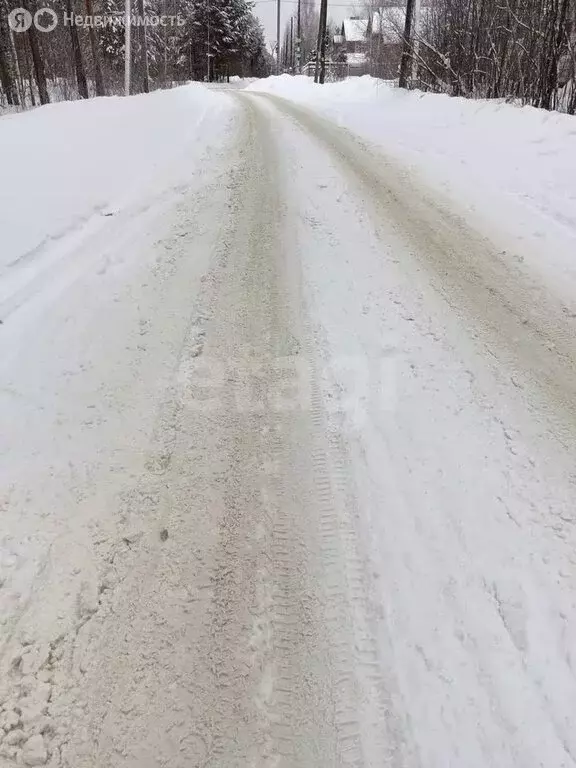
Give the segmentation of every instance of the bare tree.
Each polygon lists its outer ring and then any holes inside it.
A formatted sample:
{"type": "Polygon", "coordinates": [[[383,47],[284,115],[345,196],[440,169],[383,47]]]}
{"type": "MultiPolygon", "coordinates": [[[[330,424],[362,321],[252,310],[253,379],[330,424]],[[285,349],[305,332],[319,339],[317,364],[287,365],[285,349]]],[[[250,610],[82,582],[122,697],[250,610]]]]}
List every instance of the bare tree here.
{"type": "Polygon", "coordinates": [[[406,14],[405,19],[404,38],[403,49],[400,68],[399,86],[403,88],[407,88],[409,79],[411,66],[411,51],[413,43],[412,32],[414,9],[414,0],[407,0],[406,14]]]}
{"type": "MultiPolygon", "coordinates": [[[[89,34],[94,73],[95,92],[97,96],[105,96],[105,91],[104,78],[102,69],[101,60],[97,36],[93,25],[89,25],[89,34]]],[[[94,17],[92,0],[86,0],[86,12],[89,17],[94,17]]]]}
{"type": "Polygon", "coordinates": [[[515,99],[547,109],[565,108],[573,111],[574,56],[575,0],[432,0],[432,5],[426,9],[421,40],[422,84],[435,90],[441,90],[457,95],[515,99]]]}
{"type": "MultiPolygon", "coordinates": [[[[147,93],[149,92],[149,78],[148,55],[148,50],[146,29],[145,25],[141,23],[139,27],[139,42],[141,65],[141,88],[142,92],[147,93]]],[[[144,18],[144,0],[138,0],[137,9],[138,7],[138,15],[142,21],[144,18]]]]}
{"type": "Polygon", "coordinates": [[[13,60],[13,53],[11,44],[10,31],[7,24],[3,8],[0,8],[0,83],[5,94],[8,104],[12,106],[18,106],[20,101],[16,83],[15,72],[15,63],[13,60]]]}
{"type": "MultiPolygon", "coordinates": [[[[70,36],[75,72],[79,95],[86,100],[89,97],[87,83],[77,26],[72,22],[70,25],[70,36]]],[[[74,14],[73,0],[66,0],[66,7],[69,18],[76,14],[74,14]]]]}
{"type": "MultiPolygon", "coordinates": [[[[41,105],[48,104],[50,101],[47,85],[43,55],[40,46],[36,29],[33,23],[27,33],[33,63],[35,78],[41,105]]],[[[35,0],[24,0],[23,7],[33,14],[37,11],[35,0]]]]}

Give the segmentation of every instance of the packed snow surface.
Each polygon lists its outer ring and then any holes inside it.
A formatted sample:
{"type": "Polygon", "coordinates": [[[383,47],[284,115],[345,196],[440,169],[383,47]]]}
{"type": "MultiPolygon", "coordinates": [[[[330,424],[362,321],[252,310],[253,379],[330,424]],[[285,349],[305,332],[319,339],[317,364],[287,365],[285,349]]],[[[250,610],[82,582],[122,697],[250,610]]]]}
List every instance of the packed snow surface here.
{"type": "Polygon", "coordinates": [[[576,766],[576,216],[576,128],[574,118],[503,104],[402,92],[368,77],[320,87],[301,77],[207,87],[192,85],[148,96],[59,104],[0,118],[0,768],[41,764],[55,768],[118,768],[214,766],[457,768],[568,768],[576,766]]]}
{"type": "Polygon", "coordinates": [[[576,284],[576,122],[573,116],[498,101],[472,100],[399,89],[383,81],[367,76],[318,86],[310,78],[285,75],[251,83],[248,90],[272,93],[306,104],[376,145],[414,170],[443,195],[448,195],[464,209],[476,224],[522,250],[523,257],[558,289],[566,288],[567,295],[574,296],[576,284]]]}

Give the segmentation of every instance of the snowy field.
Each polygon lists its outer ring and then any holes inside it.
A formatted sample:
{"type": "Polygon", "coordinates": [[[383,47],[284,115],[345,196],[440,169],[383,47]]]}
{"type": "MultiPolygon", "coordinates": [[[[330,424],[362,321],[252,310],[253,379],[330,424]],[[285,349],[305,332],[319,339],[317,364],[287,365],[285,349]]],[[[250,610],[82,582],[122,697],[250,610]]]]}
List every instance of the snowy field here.
{"type": "Polygon", "coordinates": [[[0,768],[41,764],[55,768],[118,768],[216,766],[455,768],[572,768],[576,763],[576,126],[574,118],[501,104],[401,92],[368,77],[323,87],[285,76],[209,89],[197,84],[144,96],[57,104],[0,119],[0,768]]]}

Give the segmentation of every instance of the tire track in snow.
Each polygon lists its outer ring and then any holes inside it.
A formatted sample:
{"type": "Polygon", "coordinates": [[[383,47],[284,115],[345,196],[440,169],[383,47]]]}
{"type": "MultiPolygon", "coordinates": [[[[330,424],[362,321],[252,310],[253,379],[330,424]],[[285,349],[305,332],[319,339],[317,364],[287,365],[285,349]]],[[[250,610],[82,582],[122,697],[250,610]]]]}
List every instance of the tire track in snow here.
{"type": "MultiPolygon", "coordinates": [[[[250,225],[253,232],[237,239],[249,245],[243,266],[236,260],[236,281],[233,277],[214,317],[226,320],[214,330],[213,348],[246,366],[246,358],[266,368],[263,391],[256,391],[255,412],[240,418],[228,404],[229,434],[235,437],[225,481],[232,488],[223,521],[217,573],[224,575],[218,601],[234,608],[237,618],[228,619],[225,635],[217,641],[216,668],[223,670],[228,700],[249,709],[245,680],[239,682],[243,653],[230,668],[230,648],[242,647],[244,630],[238,616],[256,611],[251,647],[261,674],[250,686],[256,690],[256,707],[263,721],[255,734],[234,735],[234,745],[222,746],[221,761],[233,765],[232,753],[242,762],[253,757],[243,739],[262,743],[258,759],[266,765],[306,766],[365,765],[362,727],[359,722],[359,687],[355,659],[352,604],[361,597],[348,588],[347,570],[360,564],[343,546],[345,509],[340,494],[348,486],[346,467],[330,460],[331,448],[323,438],[326,427],[322,402],[313,370],[310,400],[304,411],[276,409],[265,401],[267,393],[284,390],[291,376],[277,362],[293,358],[303,346],[305,365],[313,364],[314,352],[307,340],[307,321],[298,308],[302,300],[288,273],[286,247],[280,245],[281,211],[278,180],[270,172],[277,162],[267,118],[250,104],[250,115],[256,126],[252,141],[262,155],[252,161],[255,204],[249,190],[244,195],[245,205],[260,213],[250,225]],[[257,476],[258,494],[246,478],[257,476]],[[246,582],[246,573],[257,574],[253,583],[246,582]],[[252,540],[252,547],[243,552],[241,547],[252,540]],[[233,338],[229,333],[230,323],[236,328],[233,338]],[[256,543],[252,531],[259,531],[256,543]]],[[[231,710],[222,714],[229,723],[235,719],[231,710]]],[[[218,634],[222,625],[220,610],[216,610],[218,634]]],[[[385,729],[383,716],[377,726],[385,729]]]]}
{"type": "Polygon", "coordinates": [[[331,153],[341,167],[352,185],[358,189],[373,218],[376,231],[380,220],[387,227],[394,226],[412,246],[412,259],[427,271],[434,288],[461,318],[473,337],[498,364],[507,371],[512,382],[522,390],[531,407],[536,407],[547,419],[556,437],[567,447],[576,448],[576,330],[573,318],[569,317],[559,301],[542,285],[530,280],[520,269],[509,265],[491,242],[473,229],[400,167],[380,152],[374,151],[350,133],[307,109],[279,97],[268,94],[253,93],[251,97],[268,101],[280,112],[289,117],[331,153]]]}
{"type": "Polygon", "coordinates": [[[231,183],[230,217],[205,294],[205,305],[194,312],[203,322],[191,322],[173,387],[159,422],[143,488],[150,501],[146,527],[152,531],[136,546],[130,573],[110,597],[108,612],[95,618],[76,650],[86,714],[76,719],[71,739],[61,746],[62,766],[139,766],[146,760],[176,768],[194,765],[243,768],[332,768],[338,765],[405,765],[372,748],[388,738],[385,706],[364,685],[376,686],[378,659],[364,617],[363,568],[351,520],[354,492],[349,483],[344,451],[325,437],[327,425],[313,363],[314,356],[296,280],[291,283],[288,248],[281,239],[289,225],[281,205],[275,142],[266,116],[248,104],[231,183]],[[277,404],[278,393],[294,385],[294,364],[300,357],[311,368],[312,390],[309,404],[277,404]],[[158,530],[167,534],[159,543],[158,530]]]}
{"type": "MultiPolygon", "coordinates": [[[[356,504],[346,448],[341,437],[341,426],[336,419],[328,415],[319,382],[320,375],[316,362],[318,354],[302,290],[303,278],[294,243],[288,258],[279,261],[280,274],[276,284],[292,289],[292,323],[287,322],[299,340],[308,369],[307,412],[298,432],[294,433],[293,455],[299,457],[298,463],[285,476],[289,482],[294,477],[307,486],[306,496],[286,520],[286,529],[279,531],[281,537],[302,521],[301,540],[306,543],[308,563],[316,566],[312,583],[317,585],[330,673],[335,751],[330,765],[385,765],[405,768],[414,764],[404,731],[404,725],[396,715],[392,695],[385,684],[367,600],[369,591],[366,561],[360,550],[360,537],[356,529],[356,504]],[[309,510],[303,518],[302,509],[309,510]]],[[[270,131],[273,124],[259,103],[239,93],[239,98],[253,109],[270,131]]],[[[280,465],[287,469],[294,460],[286,450],[286,430],[277,437],[279,448],[283,447],[280,465]]],[[[290,511],[290,498],[278,505],[282,515],[290,511]]],[[[275,343],[279,355],[286,353],[286,343],[275,343]]],[[[269,167],[277,162],[272,153],[266,160],[269,167]]],[[[285,242],[293,241],[293,233],[284,232],[285,242]]],[[[285,598],[294,597],[295,591],[287,590],[285,598]]],[[[294,665],[290,677],[298,679],[294,665]]],[[[393,672],[389,672],[388,680],[393,680],[393,672]]]]}
{"type": "MultiPolygon", "coordinates": [[[[319,143],[321,147],[317,154],[323,159],[317,165],[311,164],[313,167],[306,167],[306,173],[302,174],[301,185],[296,184],[296,188],[302,195],[309,195],[312,201],[312,211],[315,203],[319,209],[324,205],[326,209],[326,220],[323,228],[321,224],[322,220],[323,210],[319,215],[320,222],[318,226],[321,230],[316,243],[316,247],[320,250],[320,255],[310,256],[310,262],[317,262],[317,266],[316,271],[322,273],[318,264],[320,264],[325,274],[320,275],[321,285],[325,290],[325,282],[329,273],[331,278],[332,260],[332,256],[330,245],[327,245],[325,249],[321,247],[319,240],[322,234],[328,241],[331,233],[335,233],[335,241],[338,246],[338,234],[343,238],[347,225],[352,225],[352,232],[347,233],[348,236],[345,242],[354,243],[353,226],[358,226],[359,221],[366,227],[366,218],[362,215],[366,207],[372,214],[369,228],[370,234],[370,238],[374,237],[378,247],[377,236],[381,234],[381,231],[386,229],[382,224],[386,219],[386,210],[384,203],[374,198],[372,190],[369,196],[366,193],[366,178],[358,179],[356,174],[358,170],[357,164],[354,163],[355,153],[365,151],[362,147],[349,150],[353,161],[345,158],[340,158],[337,164],[333,162],[334,156],[334,152],[330,146],[326,146],[326,137],[324,133],[324,127],[329,132],[333,131],[342,134],[340,148],[344,153],[345,149],[345,142],[349,142],[353,146],[356,142],[340,129],[332,125],[323,126],[322,131],[322,135],[318,136],[314,130],[310,130],[307,125],[303,125],[298,118],[295,126],[287,126],[284,132],[284,138],[287,143],[292,139],[292,142],[296,147],[300,141],[301,145],[298,152],[290,150],[292,156],[292,167],[297,170],[301,165],[301,158],[304,157],[303,151],[306,145],[310,145],[310,149],[313,149],[314,145],[319,143]],[[326,201],[326,193],[314,199],[312,190],[308,191],[308,187],[311,178],[315,178],[319,181],[326,181],[332,178],[334,164],[339,167],[340,163],[345,165],[345,173],[334,173],[337,178],[336,190],[332,193],[332,197],[335,202],[330,201],[326,201]],[[357,216],[353,219],[346,218],[346,206],[340,207],[340,199],[339,194],[342,194],[343,180],[351,187],[353,205],[353,209],[357,216]],[[356,167],[353,173],[346,165],[346,163],[351,163],[356,167]]],[[[568,735],[568,722],[565,717],[566,710],[561,707],[562,699],[564,692],[553,692],[550,698],[551,691],[550,689],[554,684],[554,673],[548,674],[545,681],[541,679],[540,675],[542,668],[539,663],[542,659],[534,658],[539,654],[546,654],[550,649],[543,650],[544,642],[538,648],[538,643],[533,643],[532,652],[528,658],[518,652],[518,657],[514,659],[514,664],[510,666],[507,671],[510,675],[510,679],[507,679],[505,675],[495,676],[495,678],[485,677],[482,681],[482,690],[488,697],[490,709],[496,723],[504,724],[507,728],[517,715],[516,708],[522,710],[523,705],[527,710],[523,697],[519,697],[517,701],[510,707],[510,702],[507,698],[509,691],[512,687],[511,680],[516,684],[526,676],[526,689],[527,693],[526,698],[531,704],[535,711],[538,711],[538,706],[541,707],[540,713],[543,717],[544,723],[542,724],[541,733],[534,736],[535,743],[540,735],[545,742],[544,733],[548,742],[545,747],[541,747],[541,754],[547,752],[552,760],[556,759],[560,753],[563,760],[571,760],[568,756],[572,754],[570,744],[570,739],[568,735]],[[520,667],[524,667],[523,671],[519,674],[519,670],[514,668],[516,664],[520,667]],[[499,683],[503,686],[504,692],[504,696],[502,688],[499,689],[499,683]]],[[[402,478],[399,485],[411,490],[416,481],[417,472],[414,471],[423,455],[418,451],[418,442],[416,439],[410,446],[410,441],[406,440],[407,432],[409,437],[411,426],[409,418],[406,424],[405,420],[400,424],[400,428],[395,435],[394,429],[389,428],[383,431],[384,442],[389,443],[390,455],[386,457],[386,452],[382,455],[378,455],[378,452],[371,456],[374,463],[382,466],[377,467],[375,477],[377,477],[379,471],[383,471],[383,467],[389,468],[395,468],[395,470],[402,478]],[[402,445],[406,451],[406,443],[408,443],[408,449],[404,455],[396,456],[394,450],[402,450],[402,445]],[[395,437],[401,439],[396,441],[396,445],[392,445],[395,437]]],[[[364,251],[366,244],[359,237],[358,250],[358,259],[359,263],[357,268],[359,287],[355,288],[356,270],[352,267],[347,267],[339,275],[339,266],[336,262],[333,269],[337,276],[334,280],[335,288],[338,286],[338,276],[341,282],[347,278],[351,283],[349,291],[335,292],[340,301],[346,302],[346,296],[351,299],[352,310],[344,314],[345,319],[349,319],[354,330],[358,330],[361,326],[354,327],[354,309],[360,314],[362,307],[361,301],[362,297],[368,286],[368,291],[364,295],[368,295],[372,286],[366,278],[366,274],[373,278],[374,285],[376,290],[386,287],[385,292],[388,287],[386,279],[387,275],[385,268],[383,272],[384,279],[378,279],[378,266],[368,256],[364,251]],[[354,298],[360,299],[359,304],[354,305],[354,298]],[[367,263],[362,263],[364,258],[367,263]],[[354,295],[359,293],[359,297],[354,295]]],[[[470,626],[472,630],[470,637],[473,638],[470,644],[473,654],[467,648],[467,652],[470,653],[471,663],[474,667],[479,664],[479,659],[486,663],[486,666],[482,668],[483,673],[490,668],[491,663],[498,658],[498,654],[492,652],[491,646],[494,642],[493,637],[501,637],[498,621],[501,620],[503,629],[510,634],[510,627],[503,619],[501,614],[498,614],[498,618],[495,623],[495,627],[489,624],[486,626],[491,626],[490,630],[486,627],[482,626],[480,621],[478,626],[474,628],[474,622],[470,622],[470,626]],[[484,637],[485,631],[488,636],[492,632],[492,637],[484,637]]],[[[396,506],[395,500],[384,495],[383,498],[379,500],[382,506],[377,506],[374,511],[380,514],[382,513],[385,520],[389,521],[388,526],[390,529],[397,528],[400,533],[402,531],[404,523],[401,519],[401,514],[397,514],[394,520],[394,506],[396,506]],[[388,514],[384,511],[389,504],[391,508],[388,514]],[[391,525],[392,520],[396,525],[391,525]]],[[[412,241],[412,252],[406,251],[406,258],[407,264],[399,267],[398,269],[391,265],[392,273],[396,272],[400,273],[403,280],[414,276],[414,265],[410,263],[412,261],[418,264],[422,261],[426,261],[427,257],[426,251],[420,252],[420,244],[414,256],[415,243],[412,241]]],[[[405,232],[403,219],[399,224],[394,218],[394,207],[392,213],[391,220],[387,221],[387,235],[388,245],[391,241],[402,248],[407,238],[411,234],[405,232]],[[397,237],[394,230],[399,230],[399,234],[404,235],[404,243],[401,238],[397,237]],[[391,230],[394,232],[391,238],[391,230]]],[[[430,481],[430,477],[423,473],[426,480],[425,484],[418,489],[417,483],[412,496],[409,492],[406,497],[410,499],[410,503],[404,513],[407,519],[411,521],[412,515],[417,519],[419,502],[418,495],[420,493],[426,494],[428,489],[434,490],[434,483],[430,481]]],[[[410,327],[416,326],[419,320],[423,326],[427,325],[427,314],[434,307],[438,313],[438,307],[439,303],[428,288],[427,292],[430,306],[423,305],[422,307],[417,306],[416,310],[422,309],[422,317],[416,315],[414,311],[415,307],[412,304],[410,316],[404,319],[410,321],[410,327]]],[[[501,363],[501,369],[503,373],[509,372],[507,360],[504,359],[501,348],[496,345],[502,342],[487,334],[478,333],[473,326],[472,329],[473,335],[478,339],[479,336],[486,346],[490,343],[491,347],[496,351],[491,352],[494,359],[501,363]],[[500,353],[500,357],[496,358],[496,352],[500,353]]],[[[514,755],[516,760],[526,759],[526,755],[531,755],[534,761],[539,763],[540,755],[536,754],[539,751],[532,748],[534,746],[527,743],[527,734],[523,737],[525,742],[520,749],[513,739],[508,746],[510,750],[510,755],[514,755]]],[[[456,326],[455,318],[450,316],[456,314],[458,323],[457,333],[461,330],[463,317],[459,303],[452,298],[444,296],[447,303],[452,307],[448,311],[440,310],[440,317],[449,317],[450,325],[456,326]],[[452,310],[456,310],[455,314],[452,310]]],[[[512,484],[518,486],[518,478],[514,477],[514,471],[521,462],[521,460],[515,464],[511,461],[508,463],[504,462],[502,469],[502,491],[504,496],[506,495],[505,491],[512,484]]],[[[523,530],[518,533],[514,533],[510,541],[510,547],[513,551],[514,541],[518,542],[519,551],[525,550],[526,546],[526,538],[529,538],[531,527],[528,522],[533,523],[528,514],[526,524],[521,526],[523,530]]],[[[518,400],[518,393],[513,386],[508,386],[509,391],[504,393],[504,397],[500,391],[496,391],[497,396],[494,400],[494,405],[497,413],[499,407],[509,409],[511,400],[510,392],[514,400],[518,400]]],[[[550,421],[560,420],[563,412],[556,401],[552,400],[552,403],[545,402],[538,405],[543,410],[546,415],[552,414],[549,418],[548,428],[550,425],[550,421]]],[[[438,459],[438,463],[432,462],[433,467],[437,466],[442,470],[448,468],[452,468],[452,458],[441,451],[438,459]]],[[[413,533],[412,539],[404,543],[406,548],[407,558],[411,557],[413,550],[417,550],[419,542],[419,536],[413,533]]],[[[479,564],[478,559],[482,550],[482,544],[476,547],[476,542],[473,542],[473,546],[467,551],[476,566],[479,564]]],[[[407,708],[413,705],[416,710],[421,703],[420,698],[420,693],[417,689],[412,691],[412,695],[406,703],[407,708]]],[[[433,550],[434,540],[434,516],[428,530],[425,522],[423,530],[433,534],[428,541],[424,541],[425,551],[428,546],[433,550]]],[[[506,301],[504,308],[504,312],[511,312],[518,298],[514,293],[514,286],[507,285],[512,291],[512,297],[506,301]]],[[[271,100],[275,103],[269,105],[258,95],[254,94],[249,97],[259,100],[263,108],[272,113],[276,105],[276,100],[271,100]]],[[[423,392],[422,402],[433,409],[436,404],[430,394],[423,392]]],[[[457,486],[459,479],[459,474],[456,460],[453,467],[455,470],[453,479],[450,480],[450,485],[453,488],[457,486]]],[[[538,572],[535,562],[530,570],[525,571],[524,575],[532,580],[538,572]]],[[[513,457],[514,453],[514,433],[507,434],[505,431],[504,435],[511,444],[510,456],[513,457]]],[[[463,517],[466,523],[466,515],[460,514],[460,510],[456,510],[457,514],[454,518],[457,530],[463,517]]],[[[428,272],[424,279],[417,280],[416,291],[417,293],[423,284],[430,283],[428,272]]],[[[530,391],[530,404],[533,409],[538,402],[537,397],[538,393],[530,391]]],[[[276,119],[279,126],[283,124],[282,117],[285,110],[284,104],[282,104],[276,119]]],[[[443,621],[441,625],[442,632],[449,636],[450,631],[449,621],[443,621]]],[[[433,716],[428,717],[425,712],[424,721],[424,727],[422,728],[423,722],[420,723],[422,730],[425,731],[428,723],[433,721],[433,716]]],[[[324,291],[318,291],[320,296],[319,301],[330,303],[330,300],[324,291]]],[[[382,252],[383,248],[376,247],[373,252],[379,255],[383,262],[387,261],[382,252]]],[[[439,754],[437,755],[438,765],[442,759],[449,759],[444,755],[442,755],[442,743],[440,742],[439,754]]],[[[541,471],[541,467],[533,463],[534,475],[542,477],[541,471]]],[[[486,720],[482,722],[485,722],[487,732],[492,725],[491,717],[485,714],[486,720]]],[[[340,260],[347,265],[349,260],[344,247],[340,260]]],[[[486,364],[486,355],[483,356],[480,361],[477,360],[478,356],[474,353],[475,362],[480,362],[480,368],[486,364]]],[[[531,447],[536,453],[543,457],[547,457],[547,452],[542,450],[538,451],[535,445],[531,447]]],[[[474,596],[472,590],[463,590],[465,598],[470,596],[472,603],[474,596]]],[[[362,447],[370,452],[371,447],[368,440],[362,443],[362,447]]],[[[449,561],[451,565],[456,567],[456,573],[460,573],[459,565],[457,561],[449,561]]],[[[494,514],[491,509],[492,501],[487,494],[487,509],[494,514]]],[[[492,459],[492,463],[497,465],[498,459],[498,454],[495,450],[492,459]]],[[[478,405],[472,401],[466,401],[462,405],[469,404],[472,410],[478,405]]],[[[396,264],[395,254],[390,254],[389,247],[387,257],[396,264]]],[[[470,347],[462,337],[461,331],[460,334],[460,342],[463,347],[470,347]]],[[[445,499],[448,509],[450,509],[450,494],[445,494],[445,499]]],[[[439,535],[443,540],[445,536],[449,539],[449,531],[444,534],[443,527],[439,535]]],[[[370,349],[369,342],[365,342],[364,338],[358,338],[358,344],[361,349],[363,342],[367,343],[370,349]]],[[[455,702],[456,698],[453,691],[454,702],[452,702],[453,710],[456,713],[458,706],[455,702]]],[[[479,720],[470,719],[470,723],[474,729],[478,724],[479,720]]],[[[403,670],[400,662],[399,669],[400,674],[406,676],[406,665],[403,670]]],[[[401,645],[405,639],[402,636],[393,639],[401,645]]],[[[564,661],[560,655],[556,661],[561,668],[564,661]]],[[[554,445],[550,455],[555,455],[559,446],[554,445]]],[[[570,424],[563,436],[570,438],[570,424]]],[[[478,458],[478,466],[483,467],[481,452],[478,458]]],[[[559,338],[561,338],[569,324],[564,324],[564,331],[560,330],[559,338]]],[[[470,315],[464,317],[467,326],[470,326],[470,315]]],[[[337,262],[337,255],[338,247],[334,248],[334,261],[337,262]]],[[[451,389],[452,383],[448,380],[445,384],[445,388],[451,389]]],[[[423,753],[422,760],[432,760],[429,754],[425,756],[423,753]]],[[[554,494],[553,492],[554,484],[552,483],[550,488],[551,492],[549,495],[553,498],[554,494]]],[[[429,660],[425,657],[423,648],[422,651],[422,657],[427,665],[429,660]]],[[[417,744],[421,734],[415,733],[414,737],[417,744]]],[[[475,747],[468,745],[469,751],[472,756],[475,747]]],[[[515,340],[502,339],[512,346],[515,340]]],[[[501,424],[503,429],[505,429],[505,421],[495,419],[501,424]]],[[[485,447],[487,454],[490,449],[491,445],[487,442],[485,447]]],[[[498,754],[505,761],[504,749],[498,754]]],[[[389,485],[385,481],[381,484],[389,491],[389,485]]],[[[566,688],[570,693],[570,680],[568,678],[566,688]]],[[[501,334],[505,334],[506,328],[504,327],[498,330],[501,334]]],[[[515,441],[517,446],[521,446],[521,437],[515,441]]],[[[371,480],[368,476],[366,479],[366,486],[370,485],[371,480]]],[[[446,713],[451,713],[450,704],[445,709],[446,713]]],[[[446,734],[449,734],[449,725],[446,721],[446,734]]],[[[479,729],[479,734],[484,735],[484,727],[479,729]]],[[[390,550],[394,551],[394,543],[390,542],[390,550]]],[[[325,183],[316,185],[321,188],[327,187],[325,183]]],[[[503,564],[505,573],[508,565],[506,561],[503,564]]],[[[533,729],[531,735],[539,733],[537,729],[533,729]]],[[[524,414],[524,418],[520,420],[520,424],[525,423],[526,419],[524,414]]],[[[466,719],[463,715],[461,723],[466,724],[466,719]]],[[[386,300],[382,299],[382,306],[386,307],[386,300]]],[[[509,638],[504,637],[504,648],[509,638]]],[[[467,707],[468,702],[464,701],[463,710],[467,707]]],[[[521,717],[517,722],[526,724],[521,717]]],[[[538,426],[538,419],[534,418],[535,426],[538,426]]],[[[431,567],[431,576],[435,573],[435,569],[431,567]]],[[[355,260],[350,257],[350,264],[354,264],[355,260]]],[[[546,327],[547,319],[543,318],[544,327],[546,327]]],[[[425,595],[426,589],[421,588],[421,593],[425,595]]],[[[460,539],[459,545],[464,545],[464,540],[460,539]]],[[[489,577],[484,583],[484,587],[490,581],[489,577]]],[[[538,556],[535,553],[531,556],[536,560],[538,556]]],[[[498,576],[494,575],[495,583],[501,575],[498,576]]],[[[332,296],[331,301],[332,304],[337,303],[332,296]]],[[[468,691],[464,690],[464,694],[468,699],[468,691]]],[[[472,743],[476,734],[472,731],[472,743]]],[[[369,173],[374,174],[376,171],[372,168],[369,173]]],[[[444,550],[451,555],[449,547],[444,550]]],[[[289,114],[292,107],[289,105],[287,109],[289,114]]],[[[530,486],[525,486],[528,495],[530,486]]],[[[552,323],[553,331],[558,327],[552,323]]],[[[455,226],[460,226],[461,222],[457,221],[455,226]]],[[[442,494],[439,494],[440,498],[439,500],[442,504],[442,494]]],[[[554,584],[554,574],[552,573],[552,584],[554,584]]],[[[317,119],[312,115],[312,123],[317,119]]],[[[444,708],[440,706],[440,711],[444,713],[444,708]]],[[[524,359],[524,364],[529,365],[528,361],[524,359]]],[[[456,455],[453,457],[456,459],[458,449],[456,446],[456,455]]],[[[409,664],[410,673],[414,673],[412,669],[409,664]]],[[[449,516],[443,511],[444,518],[449,516]]],[[[387,180],[381,180],[384,186],[387,180]]],[[[306,245],[312,248],[312,242],[306,245]]],[[[462,388],[462,392],[467,392],[466,388],[462,388]]],[[[561,604],[561,598],[555,605],[561,604]]],[[[511,634],[510,638],[513,644],[514,640],[511,634]]],[[[419,679],[421,685],[424,676],[419,679]]],[[[329,317],[329,324],[334,320],[329,317]]],[[[494,664],[492,669],[497,668],[497,664],[494,664]]],[[[425,703],[427,701],[426,697],[422,696],[425,703]]],[[[334,330],[331,326],[332,335],[334,335],[334,330]]],[[[564,666],[569,668],[570,662],[564,666]]],[[[496,510],[496,520],[498,516],[498,511],[496,510]]],[[[560,619],[566,618],[560,614],[560,619]]],[[[462,504],[467,503],[463,498],[462,504]]],[[[394,295],[396,291],[389,291],[394,295]]],[[[460,294],[455,297],[461,299],[460,294]]],[[[432,642],[433,651],[436,650],[432,642]]],[[[338,324],[334,323],[335,327],[338,328],[338,324]]],[[[490,394],[494,395],[493,388],[490,394]]],[[[385,240],[381,239],[383,246],[385,240]]],[[[359,462],[362,467],[363,460],[359,462]]],[[[368,427],[365,432],[370,432],[368,427]]],[[[485,437],[490,437],[488,432],[485,437]]],[[[430,600],[431,605],[435,600],[430,600]]],[[[390,281],[394,286],[394,280],[390,281]]],[[[548,393],[544,388],[544,394],[548,393]]],[[[364,434],[361,439],[367,437],[364,434]]],[[[441,444],[441,438],[437,442],[441,444]]],[[[535,498],[539,499],[539,493],[535,498]]],[[[557,511],[551,508],[551,512],[557,511]]],[[[386,586],[390,589],[390,583],[386,586]]],[[[406,591],[410,595],[410,589],[406,591]]],[[[553,591],[549,595],[554,596],[553,591]]],[[[461,733],[457,738],[461,739],[461,733]]],[[[394,553],[392,559],[396,558],[394,553]]],[[[344,322],[340,327],[345,326],[344,322]]],[[[456,748],[459,754],[459,747],[456,748]]],[[[368,162],[365,157],[364,162],[368,162]]],[[[528,340],[524,342],[528,345],[528,340]]],[[[398,506],[402,506],[401,501],[398,506]]],[[[455,551],[460,551],[458,547],[455,551]]],[[[519,743],[523,739],[518,739],[519,743]]],[[[486,349],[481,350],[485,353],[486,349]]],[[[552,566],[551,571],[555,570],[552,566]]],[[[340,270],[343,268],[340,264],[340,270]]],[[[461,279],[465,281],[466,277],[461,279]]],[[[552,648],[555,646],[551,643],[552,648]]],[[[415,646],[420,649],[419,645],[415,646]]],[[[390,220],[390,212],[388,216],[390,220]]],[[[405,253],[402,249],[401,253],[405,253]]],[[[357,255],[353,252],[353,256],[357,255]]],[[[437,424],[433,426],[437,428],[437,424]]],[[[538,500],[534,503],[538,504],[538,500]]],[[[498,545],[494,548],[498,549],[498,545]]],[[[557,550],[555,554],[559,554],[557,550]]]]}

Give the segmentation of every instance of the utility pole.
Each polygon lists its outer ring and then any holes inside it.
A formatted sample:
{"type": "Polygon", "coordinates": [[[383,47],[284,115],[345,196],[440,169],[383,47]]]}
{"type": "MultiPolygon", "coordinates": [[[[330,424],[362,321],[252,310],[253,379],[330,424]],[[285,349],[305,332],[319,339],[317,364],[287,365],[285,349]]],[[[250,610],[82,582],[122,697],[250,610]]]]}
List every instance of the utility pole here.
{"type": "Polygon", "coordinates": [[[138,23],[139,23],[141,57],[142,73],[142,93],[149,93],[149,76],[148,61],[147,38],[145,19],[145,13],[144,0],[138,0],[137,7],[140,18],[138,23]]]}
{"type": "Polygon", "coordinates": [[[414,10],[413,33],[412,32],[413,39],[412,70],[411,77],[413,86],[417,83],[418,77],[420,42],[420,28],[421,6],[421,0],[414,0],[414,10]]]}
{"type": "Polygon", "coordinates": [[[291,16],[290,23],[290,45],[289,49],[290,59],[290,69],[292,74],[294,74],[294,18],[295,17],[291,16]]]}
{"type": "Polygon", "coordinates": [[[211,82],[210,81],[210,43],[211,34],[210,17],[210,6],[208,7],[207,30],[207,83],[211,82]]]}
{"type": "MultiPolygon", "coordinates": [[[[162,80],[163,86],[165,89],[167,85],[168,61],[168,55],[167,32],[167,24],[163,28],[163,51],[162,74],[162,80]]],[[[165,17],[167,15],[166,8],[166,4],[167,0],[163,0],[162,12],[165,17]]]]}
{"type": "Polygon", "coordinates": [[[277,75],[281,75],[281,60],[280,56],[281,46],[281,0],[277,0],[277,68],[277,75]]]}
{"type": "Polygon", "coordinates": [[[327,18],[327,0],[321,0],[318,32],[316,52],[315,75],[314,80],[315,83],[324,83],[324,71],[325,67],[323,63],[323,59],[325,55],[326,20],[327,18]]]}
{"type": "Polygon", "coordinates": [[[125,95],[129,97],[131,88],[131,0],[125,0],[125,95]]]}
{"type": "Polygon", "coordinates": [[[325,71],[326,43],[327,15],[328,0],[321,0],[320,19],[320,27],[321,31],[320,38],[319,54],[320,62],[319,78],[318,82],[323,85],[325,81],[325,71]]]}
{"type": "Polygon", "coordinates": [[[399,87],[404,88],[408,88],[408,83],[410,71],[412,38],[412,23],[414,12],[414,8],[415,0],[407,0],[403,48],[400,67],[399,83],[399,87]]]}
{"type": "Polygon", "coordinates": [[[296,65],[298,74],[301,74],[301,0],[298,0],[297,13],[297,29],[296,52],[296,65]]]}

